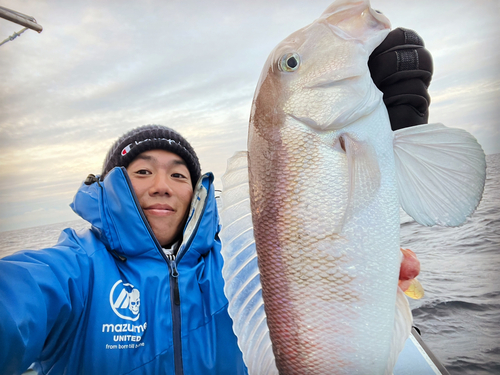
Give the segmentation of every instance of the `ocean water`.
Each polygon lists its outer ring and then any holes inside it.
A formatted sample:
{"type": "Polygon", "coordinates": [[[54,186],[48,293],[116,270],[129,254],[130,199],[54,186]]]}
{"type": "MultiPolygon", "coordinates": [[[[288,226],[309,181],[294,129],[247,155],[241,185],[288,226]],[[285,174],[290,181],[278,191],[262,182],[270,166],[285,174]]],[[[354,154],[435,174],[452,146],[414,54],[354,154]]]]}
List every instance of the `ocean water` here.
{"type": "Polygon", "coordinates": [[[421,272],[418,278],[424,287],[425,295],[423,299],[410,302],[414,317],[414,325],[420,328],[423,339],[451,374],[471,374],[475,375],[500,374],[500,154],[487,155],[487,179],[483,196],[477,210],[463,226],[455,228],[435,227],[423,227],[406,215],[402,215],[401,236],[402,247],[413,249],[421,262],[421,272]]]}
{"type": "MultiPolygon", "coordinates": [[[[401,219],[401,246],[413,249],[422,263],[419,279],[425,289],[425,296],[420,300],[410,302],[414,317],[414,325],[420,329],[423,340],[452,375],[472,374],[477,375],[487,375],[500,374],[500,154],[487,155],[487,179],[483,198],[476,212],[463,226],[457,228],[423,227],[403,213],[401,219]]],[[[38,249],[52,245],[56,242],[61,230],[67,227],[81,229],[90,226],[84,220],[75,221],[0,233],[0,258],[21,249],[38,249]]]]}

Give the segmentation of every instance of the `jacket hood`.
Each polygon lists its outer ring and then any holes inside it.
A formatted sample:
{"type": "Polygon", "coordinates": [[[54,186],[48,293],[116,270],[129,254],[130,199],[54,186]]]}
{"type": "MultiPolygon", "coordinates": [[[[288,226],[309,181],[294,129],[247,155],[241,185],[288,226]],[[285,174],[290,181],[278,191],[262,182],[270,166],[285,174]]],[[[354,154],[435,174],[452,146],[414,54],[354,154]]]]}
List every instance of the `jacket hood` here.
{"type": "MultiPolygon", "coordinates": [[[[138,202],[125,169],[119,166],[108,173],[104,181],[96,181],[89,185],[84,182],[75,195],[71,208],[80,216],[92,225],[92,232],[105,244],[108,249],[126,257],[136,256],[153,249],[161,251],[161,247],[156,238],[138,202]]],[[[200,178],[194,190],[188,219],[184,231],[182,247],[193,245],[197,249],[197,244],[207,236],[213,240],[218,228],[218,218],[213,186],[213,176],[210,172],[200,178]],[[204,228],[204,233],[199,233],[199,227],[204,228]],[[215,225],[207,222],[217,220],[215,225]]],[[[206,247],[198,246],[205,249],[206,247]]]]}

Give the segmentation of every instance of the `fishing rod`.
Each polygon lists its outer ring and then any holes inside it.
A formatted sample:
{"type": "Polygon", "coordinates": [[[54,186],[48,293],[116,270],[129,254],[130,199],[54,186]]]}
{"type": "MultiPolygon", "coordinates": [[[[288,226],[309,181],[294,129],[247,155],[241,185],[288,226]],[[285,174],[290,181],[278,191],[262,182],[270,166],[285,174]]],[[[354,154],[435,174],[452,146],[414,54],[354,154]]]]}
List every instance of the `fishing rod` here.
{"type": "Polygon", "coordinates": [[[38,32],[38,33],[42,32],[43,28],[40,24],[37,23],[35,18],[13,10],[0,6],[0,17],[25,27],[18,32],[16,32],[0,43],[0,46],[8,42],[13,40],[24,32],[28,29],[31,29],[38,32]]]}

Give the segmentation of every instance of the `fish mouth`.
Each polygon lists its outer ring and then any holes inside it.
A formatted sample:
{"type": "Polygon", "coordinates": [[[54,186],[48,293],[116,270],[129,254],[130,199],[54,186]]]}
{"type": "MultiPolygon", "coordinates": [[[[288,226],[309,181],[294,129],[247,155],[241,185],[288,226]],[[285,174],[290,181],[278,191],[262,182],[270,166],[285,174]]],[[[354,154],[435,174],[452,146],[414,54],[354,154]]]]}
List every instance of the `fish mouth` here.
{"type": "Polygon", "coordinates": [[[380,11],[376,9],[374,9],[370,7],[369,10],[372,16],[381,23],[387,28],[390,29],[391,27],[391,23],[387,17],[380,11]]]}
{"type": "Polygon", "coordinates": [[[353,40],[359,39],[360,35],[348,27],[348,23],[351,18],[360,15],[368,23],[372,25],[379,23],[379,29],[391,29],[391,24],[388,18],[380,11],[373,9],[370,5],[369,1],[363,0],[364,1],[353,2],[341,4],[337,2],[332,3],[329,8],[326,9],[319,19],[322,20],[330,27],[331,31],[339,37],[346,40],[355,39],[353,40]]]}

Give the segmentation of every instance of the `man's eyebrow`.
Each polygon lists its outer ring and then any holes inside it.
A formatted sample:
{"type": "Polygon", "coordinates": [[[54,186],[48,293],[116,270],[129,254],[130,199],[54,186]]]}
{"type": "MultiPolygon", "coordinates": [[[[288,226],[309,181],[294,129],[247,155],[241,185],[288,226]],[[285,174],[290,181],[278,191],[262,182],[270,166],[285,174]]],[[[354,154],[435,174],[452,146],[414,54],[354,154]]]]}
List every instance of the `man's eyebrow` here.
{"type": "MultiPolygon", "coordinates": [[[[158,163],[158,159],[156,157],[149,155],[140,154],[135,158],[153,162],[155,163],[158,163]]],[[[187,163],[183,159],[179,157],[179,159],[177,159],[171,160],[171,163],[175,165],[182,165],[187,167],[187,163]]]]}
{"type": "Polygon", "coordinates": [[[155,160],[157,159],[153,157],[148,155],[140,154],[136,157],[137,159],[150,160],[155,159],[155,160]]]}
{"type": "Polygon", "coordinates": [[[183,165],[187,167],[187,163],[184,161],[185,160],[181,158],[180,160],[174,160],[173,163],[177,165],[183,165]]]}

